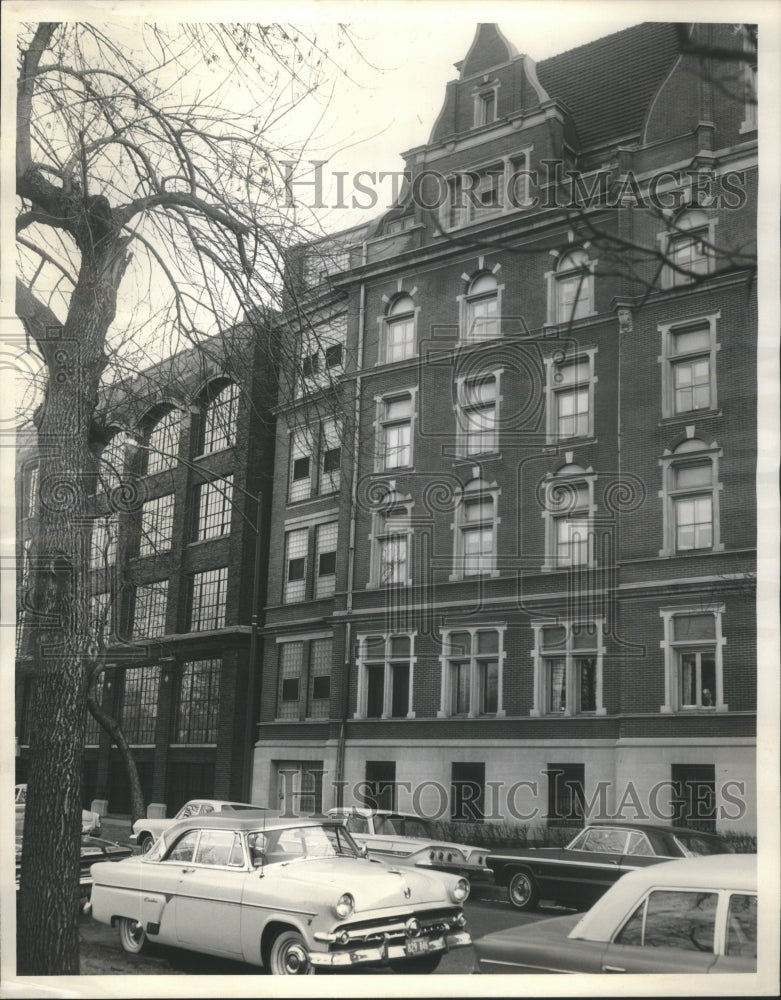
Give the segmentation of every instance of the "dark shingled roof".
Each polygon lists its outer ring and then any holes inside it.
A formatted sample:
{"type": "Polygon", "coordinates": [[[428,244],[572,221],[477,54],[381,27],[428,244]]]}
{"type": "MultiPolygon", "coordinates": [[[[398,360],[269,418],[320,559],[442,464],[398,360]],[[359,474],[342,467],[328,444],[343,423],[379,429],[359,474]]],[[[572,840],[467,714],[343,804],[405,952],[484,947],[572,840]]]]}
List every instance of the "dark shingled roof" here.
{"type": "Polygon", "coordinates": [[[667,23],[645,23],[607,36],[539,62],[536,66],[538,79],[551,98],[562,101],[572,113],[583,149],[640,133],[651,99],[671,68],[679,51],[675,25],[667,23]]]}

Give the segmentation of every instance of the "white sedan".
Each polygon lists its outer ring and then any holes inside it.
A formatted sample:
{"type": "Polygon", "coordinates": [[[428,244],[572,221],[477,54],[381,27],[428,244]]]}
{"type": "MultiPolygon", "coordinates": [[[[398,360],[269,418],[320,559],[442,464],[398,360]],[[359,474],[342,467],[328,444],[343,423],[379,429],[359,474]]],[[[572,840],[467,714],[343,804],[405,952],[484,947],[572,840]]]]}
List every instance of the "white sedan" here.
{"type": "Polygon", "coordinates": [[[245,803],[212,799],[196,799],[188,801],[172,818],[155,818],[145,817],[134,822],[129,840],[132,844],[137,844],[143,854],[149,851],[152,845],[162,832],[180,820],[198,816],[203,816],[249,810],[265,811],[265,807],[245,803]]]}
{"type": "Polygon", "coordinates": [[[432,972],[446,951],[471,944],[462,907],[470,888],[465,878],[392,867],[366,858],[340,822],[257,817],[235,813],[182,820],[163,833],[150,851],[120,862],[94,864],[91,912],[97,921],[118,926],[123,949],[134,954],[143,950],[147,940],[250,963],[280,975],[309,975],[316,970],[385,965],[398,972],[432,972]]]}
{"type": "MultiPolygon", "coordinates": [[[[16,833],[19,837],[23,829],[26,804],[27,784],[16,784],[15,791],[16,833]]],[[[99,835],[101,831],[101,818],[99,813],[88,810],[82,810],[82,835],[99,835]]]]}

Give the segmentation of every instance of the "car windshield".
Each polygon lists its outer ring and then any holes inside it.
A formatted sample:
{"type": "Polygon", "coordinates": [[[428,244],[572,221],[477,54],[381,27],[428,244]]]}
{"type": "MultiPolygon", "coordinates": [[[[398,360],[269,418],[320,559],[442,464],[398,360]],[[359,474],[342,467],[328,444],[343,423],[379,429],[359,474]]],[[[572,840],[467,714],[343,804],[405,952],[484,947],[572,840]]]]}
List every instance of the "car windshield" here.
{"type": "Polygon", "coordinates": [[[312,858],[359,857],[360,853],[344,826],[336,825],[311,825],[251,833],[248,837],[248,844],[254,865],[279,863],[312,858]]]}
{"type": "Polygon", "coordinates": [[[430,823],[417,817],[383,815],[375,818],[375,833],[385,835],[395,835],[411,837],[435,838],[436,834],[430,823]]]}
{"type": "Polygon", "coordinates": [[[716,855],[726,853],[733,853],[729,844],[716,836],[706,836],[693,831],[692,833],[684,833],[676,832],[674,837],[682,849],[684,854],[689,856],[716,855]]]}

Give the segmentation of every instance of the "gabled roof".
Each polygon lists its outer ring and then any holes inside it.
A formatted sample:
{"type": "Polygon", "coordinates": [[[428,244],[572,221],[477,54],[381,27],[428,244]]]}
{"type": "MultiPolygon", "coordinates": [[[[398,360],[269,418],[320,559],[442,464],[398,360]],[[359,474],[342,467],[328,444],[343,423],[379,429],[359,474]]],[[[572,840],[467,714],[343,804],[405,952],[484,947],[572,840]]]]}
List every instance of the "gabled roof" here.
{"type": "Polygon", "coordinates": [[[651,100],[672,67],[678,54],[678,44],[675,25],[667,23],[644,23],[593,41],[537,63],[536,67],[538,79],[552,99],[562,101],[572,113],[582,149],[629,136],[639,135],[651,100]]]}

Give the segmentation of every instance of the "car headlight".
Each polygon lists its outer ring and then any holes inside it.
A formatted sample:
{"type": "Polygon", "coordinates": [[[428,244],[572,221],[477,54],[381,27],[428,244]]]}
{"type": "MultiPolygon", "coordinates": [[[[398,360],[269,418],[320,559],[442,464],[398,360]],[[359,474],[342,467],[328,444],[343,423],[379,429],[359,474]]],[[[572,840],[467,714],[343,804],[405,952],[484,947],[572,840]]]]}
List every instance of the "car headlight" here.
{"type": "Polygon", "coordinates": [[[470,892],[470,886],[468,880],[464,878],[459,878],[455,884],[450,890],[453,901],[461,903],[465,901],[468,897],[470,892]]]}
{"type": "Polygon", "coordinates": [[[340,897],[334,907],[334,912],[338,918],[343,919],[351,915],[355,907],[355,902],[353,896],[349,893],[343,893],[340,897]]]}

